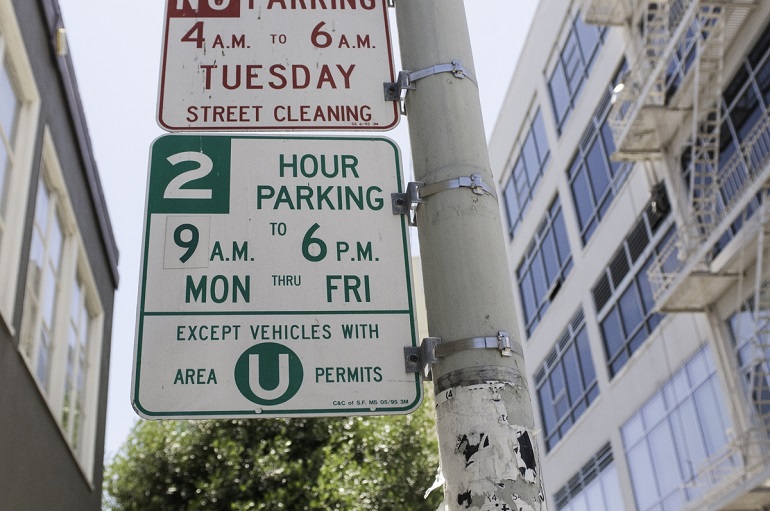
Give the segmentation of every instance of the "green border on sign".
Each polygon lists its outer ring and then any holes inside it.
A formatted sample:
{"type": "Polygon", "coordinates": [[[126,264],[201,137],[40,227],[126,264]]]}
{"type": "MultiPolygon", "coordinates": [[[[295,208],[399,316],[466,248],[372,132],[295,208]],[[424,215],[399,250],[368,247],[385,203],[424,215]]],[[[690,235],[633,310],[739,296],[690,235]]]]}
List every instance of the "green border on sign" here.
{"type": "Polygon", "coordinates": [[[406,406],[377,408],[373,410],[368,407],[277,410],[262,409],[258,414],[254,409],[239,410],[158,412],[146,410],[140,402],[140,380],[144,318],[148,316],[223,315],[322,315],[379,314],[403,314],[409,316],[411,328],[411,347],[418,347],[416,317],[413,294],[407,220],[403,214],[400,219],[406,283],[404,282],[409,306],[407,310],[363,311],[265,311],[224,313],[220,312],[145,312],[148,255],[151,218],[153,213],[229,214],[230,164],[231,144],[233,140],[242,139],[274,140],[359,141],[385,142],[394,149],[396,188],[398,193],[403,193],[400,151],[395,142],[385,137],[293,136],[234,136],[167,134],[155,140],[150,149],[150,166],[148,178],[148,191],[145,215],[140,284],[131,403],[137,413],[145,418],[186,419],[245,417],[261,418],[270,417],[296,417],[407,414],[415,411],[423,401],[423,388],[419,372],[414,375],[415,399],[406,406]],[[197,207],[200,200],[196,200],[195,211],[189,211],[189,201],[164,199],[164,194],[175,176],[194,172],[204,175],[177,188],[184,190],[211,190],[210,199],[203,209],[197,207]],[[168,155],[188,152],[217,155],[217,162],[227,161],[226,167],[220,163],[204,174],[199,160],[180,157],[179,164],[168,161],[168,155]],[[154,175],[164,170],[166,175],[159,177],[154,175]]]}

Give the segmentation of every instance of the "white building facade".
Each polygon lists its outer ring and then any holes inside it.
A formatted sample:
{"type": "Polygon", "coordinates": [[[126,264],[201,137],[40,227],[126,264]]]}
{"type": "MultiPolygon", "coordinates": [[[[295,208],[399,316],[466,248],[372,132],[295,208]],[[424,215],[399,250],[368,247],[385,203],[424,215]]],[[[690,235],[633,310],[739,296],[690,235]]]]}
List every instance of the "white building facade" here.
{"type": "Polygon", "coordinates": [[[770,510],[770,160],[770,2],[762,0],[541,0],[489,145],[503,218],[507,218],[509,262],[537,425],[549,509],[579,511],[770,510]]]}

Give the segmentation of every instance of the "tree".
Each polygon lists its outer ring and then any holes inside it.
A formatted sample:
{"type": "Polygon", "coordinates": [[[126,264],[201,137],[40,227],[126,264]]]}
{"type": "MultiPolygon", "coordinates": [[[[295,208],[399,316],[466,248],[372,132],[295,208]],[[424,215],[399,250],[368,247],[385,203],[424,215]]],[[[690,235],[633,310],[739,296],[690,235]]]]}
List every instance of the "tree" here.
{"type": "Polygon", "coordinates": [[[294,419],[178,421],[141,421],[136,424],[124,445],[107,468],[105,479],[105,509],[113,511],[213,510],[217,511],[286,510],[373,510],[434,511],[441,500],[441,491],[433,492],[427,500],[422,497],[434,479],[439,464],[433,418],[429,404],[409,416],[294,419]]]}

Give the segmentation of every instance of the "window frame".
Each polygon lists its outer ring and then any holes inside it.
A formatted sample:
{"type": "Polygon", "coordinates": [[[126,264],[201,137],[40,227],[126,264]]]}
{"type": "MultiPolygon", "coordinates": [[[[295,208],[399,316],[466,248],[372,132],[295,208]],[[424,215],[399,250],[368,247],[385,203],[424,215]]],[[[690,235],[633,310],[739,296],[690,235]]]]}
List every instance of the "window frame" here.
{"type": "Polygon", "coordinates": [[[554,448],[599,395],[598,379],[591,355],[590,341],[582,307],[572,318],[533,377],[536,395],[538,400],[546,452],[554,448]],[[568,363],[568,356],[572,356],[578,371],[576,375],[582,388],[571,390],[568,363]],[[552,381],[557,371],[562,383],[558,393],[554,394],[552,381]],[[566,399],[567,409],[560,414],[558,404],[566,399]],[[545,393],[550,398],[547,403],[543,398],[545,393]],[[549,422],[546,417],[552,417],[549,422]]]}
{"type": "Polygon", "coordinates": [[[528,339],[547,312],[550,303],[568,276],[573,266],[573,260],[569,240],[566,234],[566,222],[558,193],[545,212],[533,238],[516,270],[516,279],[524,315],[524,326],[528,339]],[[556,257],[556,273],[550,281],[546,280],[548,272],[547,260],[543,251],[546,241],[556,257]],[[528,311],[525,289],[531,289],[534,293],[534,311],[528,311]],[[558,240],[565,242],[567,246],[562,246],[558,240]],[[543,279],[535,278],[542,274],[543,279]]]}
{"type": "MultiPolygon", "coordinates": [[[[60,283],[57,293],[51,337],[51,350],[47,386],[39,381],[36,370],[37,360],[27,353],[24,343],[20,343],[19,350],[35,382],[81,470],[89,484],[93,484],[98,420],[98,402],[101,378],[101,362],[104,338],[105,313],[85,249],[85,245],[79,229],[50,131],[46,125],[43,140],[39,181],[55,199],[48,203],[49,215],[53,214],[50,208],[57,208],[63,234],[60,265],[60,283]],[[86,352],[82,358],[88,370],[81,397],[83,409],[82,429],[77,429],[77,438],[73,439],[75,423],[64,424],[65,404],[65,382],[67,378],[68,339],[73,288],[77,283],[81,286],[84,304],[90,319],[86,332],[87,341],[86,352]]],[[[27,304],[30,298],[28,291],[32,277],[30,272],[25,283],[24,311],[22,315],[21,339],[29,338],[30,332],[38,332],[40,313],[33,317],[28,316],[34,312],[27,304]]],[[[31,349],[32,353],[37,353],[39,340],[34,336],[31,349]]]]}
{"type": "Polygon", "coordinates": [[[563,486],[555,492],[553,498],[557,511],[574,511],[579,508],[572,507],[580,500],[584,505],[578,509],[589,509],[593,511],[614,511],[624,504],[620,485],[620,481],[611,446],[608,442],[601,448],[563,486]],[[601,497],[602,503],[602,508],[594,506],[589,507],[587,500],[590,494],[594,497],[601,497]],[[592,490],[599,490],[599,493],[592,493],[592,490]]]}
{"type": "Polygon", "coordinates": [[[553,112],[557,135],[560,135],[575,106],[593,65],[606,37],[607,27],[599,27],[587,24],[582,19],[580,12],[569,12],[568,17],[568,22],[562,30],[562,35],[558,49],[554,54],[547,78],[547,86],[550,104],[553,112]],[[591,30],[595,31],[596,37],[592,48],[583,48],[583,43],[587,41],[581,35],[585,36],[591,30]]]}
{"type": "MultiPolygon", "coordinates": [[[[730,443],[726,431],[732,427],[729,412],[725,407],[717,371],[708,345],[703,345],[668,378],[619,428],[629,469],[629,476],[636,505],[641,509],[659,509],[669,499],[680,497],[682,504],[696,500],[704,492],[702,484],[715,483],[711,475],[704,476],[694,489],[682,484],[698,475],[694,468],[687,463],[693,456],[692,448],[700,447],[705,458],[695,463],[695,467],[705,460],[722,457],[724,447],[730,443]],[[710,445],[709,432],[703,427],[709,423],[706,419],[719,419],[722,426],[722,444],[717,446],[710,445]],[[660,488],[659,470],[654,466],[664,464],[678,473],[679,481],[664,481],[670,486],[664,490],[660,488]],[[664,439],[675,447],[670,449],[654,449],[652,445],[654,438],[664,439]],[[678,441],[686,434],[682,419],[695,419],[698,428],[686,428],[687,442],[678,441]],[[699,400],[700,392],[708,391],[712,395],[710,400],[699,400]],[[639,501],[640,493],[651,499],[643,508],[639,501]],[[716,417],[704,417],[711,409],[717,413],[716,417]],[[710,410],[703,407],[704,402],[715,404],[710,410]],[[647,476],[644,484],[633,479],[647,476]],[[688,411],[694,412],[693,417],[682,417],[688,411]],[[631,455],[636,449],[641,459],[631,455]],[[706,369],[698,373],[697,364],[706,369]],[[665,454],[670,454],[671,459],[663,460],[665,454]],[[692,447],[696,442],[700,442],[698,446],[692,447]],[[641,474],[640,469],[647,473],[641,474]]],[[[735,455],[722,460],[723,468],[735,469],[740,467],[740,461],[735,455]]]]}
{"type": "Polygon", "coordinates": [[[551,153],[541,108],[536,106],[528,114],[526,119],[527,131],[521,134],[517,142],[518,150],[516,157],[510,167],[510,174],[503,188],[503,202],[505,207],[509,236],[513,238],[517,229],[521,224],[528,205],[531,201],[550,160],[551,153]],[[537,160],[537,168],[529,168],[527,163],[532,150],[537,160]],[[533,149],[527,149],[530,139],[533,149]],[[542,143],[545,147],[541,148],[542,143]]]}
{"type": "Polygon", "coordinates": [[[15,87],[21,104],[16,121],[13,159],[7,170],[7,181],[5,187],[6,198],[3,236],[0,243],[0,317],[11,334],[16,335],[16,328],[13,323],[15,309],[27,208],[39,118],[40,106],[40,97],[15,13],[11,0],[0,0],[0,65],[5,65],[10,72],[11,82],[15,87]]]}
{"type": "Polygon", "coordinates": [[[633,166],[633,162],[613,162],[611,156],[615,148],[609,125],[609,115],[611,108],[611,100],[613,88],[627,67],[623,61],[596,108],[581,139],[575,154],[566,171],[583,247],[587,244],[603,219],[606,215],[610,205],[625,182],[633,166]],[[597,169],[590,165],[590,157],[594,147],[598,147],[604,168],[597,169]],[[597,190],[595,175],[604,172],[600,177],[607,183],[603,190],[597,190]],[[582,193],[575,192],[581,186],[582,193]]]}
{"type": "Polygon", "coordinates": [[[601,335],[606,363],[610,379],[614,378],[649,337],[665,315],[655,311],[654,304],[650,297],[645,297],[645,292],[652,293],[646,270],[674,232],[675,228],[672,216],[668,212],[663,216],[657,216],[649,202],[644,211],[614,254],[592,288],[592,294],[597,314],[597,322],[601,335]],[[624,316],[620,301],[624,299],[632,299],[642,312],[641,320],[634,325],[629,325],[623,321],[630,317],[624,316]],[[643,248],[637,246],[635,238],[642,234],[646,235],[643,248]]]}

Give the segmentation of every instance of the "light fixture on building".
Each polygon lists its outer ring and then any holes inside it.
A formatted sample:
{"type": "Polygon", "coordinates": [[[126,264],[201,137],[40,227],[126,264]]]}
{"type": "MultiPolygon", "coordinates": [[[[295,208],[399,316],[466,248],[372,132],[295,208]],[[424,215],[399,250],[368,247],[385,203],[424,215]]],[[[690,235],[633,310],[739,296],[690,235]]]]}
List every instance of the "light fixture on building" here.
{"type": "Polygon", "coordinates": [[[56,32],[55,37],[55,49],[57,57],[65,57],[68,53],[68,46],[65,28],[59,27],[56,32]]]}

